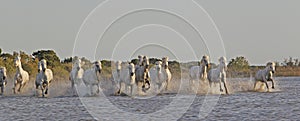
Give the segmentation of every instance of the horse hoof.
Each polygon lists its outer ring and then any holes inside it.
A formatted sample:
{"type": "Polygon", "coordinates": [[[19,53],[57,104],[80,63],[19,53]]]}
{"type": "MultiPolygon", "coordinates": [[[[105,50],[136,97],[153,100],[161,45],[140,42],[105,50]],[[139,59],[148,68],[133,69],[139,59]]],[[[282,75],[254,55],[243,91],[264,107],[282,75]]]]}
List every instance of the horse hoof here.
{"type": "Polygon", "coordinates": [[[275,89],[275,87],[272,87],[272,89],[275,89]]]}
{"type": "Polygon", "coordinates": [[[220,89],[221,92],[223,92],[223,89],[220,89]]]}

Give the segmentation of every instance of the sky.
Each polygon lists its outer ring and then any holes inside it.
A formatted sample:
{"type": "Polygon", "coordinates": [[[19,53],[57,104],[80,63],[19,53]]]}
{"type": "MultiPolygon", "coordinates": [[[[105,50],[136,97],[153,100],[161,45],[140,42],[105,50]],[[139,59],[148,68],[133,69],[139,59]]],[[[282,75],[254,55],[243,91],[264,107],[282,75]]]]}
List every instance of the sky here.
{"type": "MultiPolygon", "coordinates": [[[[221,46],[206,45],[205,35],[202,39],[194,33],[190,26],[179,19],[171,15],[153,11],[145,11],[128,15],[118,21],[109,28],[99,43],[90,43],[88,38],[85,42],[74,42],[80,30],[84,31],[86,28],[80,29],[88,16],[104,0],[25,0],[0,0],[0,47],[5,52],[9,52],[22,50],[30,54],[36,50],[45,49],[54,49],[61,59],[74,55],[73,51],[75,47],[83,47],[77,51],[81,51],[77,54],[94,60],[93,55],[97,58],[127,60],[131,58],[135,58],[139,54],[148,55],[152,57],[161,57],[166,55],[173,59],[184,61],[192,61],[194,56],[193,53],[199,58],[205,54],[210,54],[210,50],[217,49],[221,51],[225,50],[225,55],[228,60],[237,56],[244,56],[249,60],[251,64],[263,64],[269,61],[282,61],[290,56],[300,58],[300,38],[299,34],[300,22],[300,1],[298,0],[230,0],[223,1],[217,0],[195,0],[195,2],[204,8],[216,25],[222,38],[224,45],[224,50],[220,49],[221,46]],[[156,24],[144,26],[131,31],[132,26],[136,26],[151,22],[156,24]],[[190,44],[186,44],[185,39],[189,40],[190,44]],[[90,53],[89,49],[95,51],[95,53],[90,53]],[[167,26],[160,26],[157,24],[163,24],[167,26]]],[[[102,10],[104,16],[98,16],[97,21],[87,21],[97,25],[103,23],[120,8],[124,6],[133,6],[136,4],[129,1],[123,1],[119,4],[109,5],[106,6],[109,11],[102,10]]],[[[160,4],[175,9],[187,9],[189,4],[179,4],[175,5],[166,1],[160,4]]],[[[198,11],[194,11],[185,14],[196,17],[202,12],[198,11]]],[[[212,57],[214,62],[219,57],[212,57]]],[[[104,27],[99,25],[97,30],[104,27]]]]}

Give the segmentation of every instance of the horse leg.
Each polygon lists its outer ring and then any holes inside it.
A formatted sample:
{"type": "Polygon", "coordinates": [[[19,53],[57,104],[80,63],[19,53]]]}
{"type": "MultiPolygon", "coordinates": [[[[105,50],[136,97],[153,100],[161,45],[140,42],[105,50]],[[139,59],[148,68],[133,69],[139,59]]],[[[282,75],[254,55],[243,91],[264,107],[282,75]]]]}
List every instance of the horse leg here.
{"type": "Polygon", "coordinates": [[[130,96],[133,96],[133,86],[135,85],[131,85],[130,88],[130,96]]]}
{"type": "Polygon", "coordinates": [[[195,80],[191,79],[190,79],[189,83],[190,91],[194,92],[192,91],[194,91],[194,87],[193,82],[195,80]]]}
{"type": "Polygon", "coordinates": [[[4,91],[4,84],[2,84],[1,87],[1,94],[0,95],[3,95],[4,91]]]}
{"type": "Polygon", "coordinates": [[[21,88],[22,89],[25,87],[26,83],[27,82],[24,82],[20,83],[20,85],[18,91],[19,92],[21,92],[21,88]]]}
{"type": "Polygon", "coordinates": [[[45,91],[43,84],[39,85],[41,86],[42,96],[43,97],[45,97],[45,93],[44,89],[45,91]]]}
{"type": "Polygon", "coordinates": [[[49,94],[48,85],[48,83],[44,88],[44,92],[43,90],[44,94],[43,98],[44,97],[46,96],[44,95],[48,95],[49,94]]]}
{"type": "Polygon", "coordinates": [[[99,94],[100,94],[100,84],[97,84],[97,89],[96,93],[99,94]]]}
{"type": "Polygon", "coordinates": [[[75,91],[74,86],[75,88],[74,80],[71,80],[71,85],[72,93],[73,95],[75,91]]]}
{"type": "Polygon", "coordinates": [[[13,93],[16,94],[16,90],[15,90],[18,83],[16,82],[15,81],[14,86],[12,89],[13,89],[13,93]]]}
{"type": "Polygon", "coordinates": [[[89,93],[90,91],[90,96],[94,95],[93,88],[94,85],[90,84],[92,85],[89,85],[89,90],[90,88],[89,93]]]}
{"type": "Polygon", "coordinates": [[[92,92],[90,88],[92,87],[88,84],[86,87],[87,91],[87,95],[91,96],[91,92],[92,92]]]}
{"type": "Polygon", "coordinates": [[[213,89],[212,86],[213,88],[213,83],[216,84],[214,82],[210,81],[209,82],[209,88],[208,93],[214,93],[213,89]]]}
{"type": "Polygon", "coordinates": [[[137,87],[138,95],[141,95],[142,88],[143,82],[139,81],[137,83],[137,87]]]}
{"type": "Polygon", "coordinates": [[[20,92],[21,92],[21,89],[23,84],[21,83],[20,82],[19,87],[17,91],[20,92]]]}
{"type": "Polygon", "coordinates": [[[143,82],[142,87],[144,90],[145,86],[145,80],[143,80],[142,84],[143,82]]]}
{"type": "Polygon", "coordinates": [[[36,89],[38,89],[39,84],[37,82],[35,83],[36,89]]]}
{"type": "Polygon", "coordinates": [[[46,84],[45,90],[45,94],[48,94],[48,84],[46,84]]]}
{"type": "Polygon", "coordinates": [[[265,84],[267,88],[267,91],[269,91],[269,87],[267,83],[267,81],[265,81],[265,84]]]}
{"type": "Polygon", "coordinates": [[[229,93],[227,86],[227,82],[225,81],[223,81],[226,94],[230,94],[229,93]]]}
{"type": "Polygon", "coordinates": [[[166,80],[165,90],[168,91],[169,90],[168,86],[169,88],[169,80],[166,80]]]}
{"type": "Polygon", "coordinates": [[[36,83],[35,86],[36,86],[35,95],[38,96],[38,83],[36,83]]]}
{"type": "Polygon", "coordinates": [[[160,93],[161,89],[161,84],[158,84],[157,82],[157,93],[160,93]]]}
{"type": "Polygon", "coordinates": [[[222,82],[224,82],[224,79],[221,78],[224,76],[222,76],[219,81],[220,91],[223,92],[222,86],[222,82]]]}
{"type": "Polygon", "coordinates": [[[255,81],[253,90],[256,91],[256,89],[257,81],[255,81]]]}
{"type": "Polygon", "coordinates": [[[128,89],[129,87],[126,83],[125,86],[125,93],[129,94],[128,93],[128,89]]]}
{"type": "Polygon", "coordinates": [[[222,86],[222,82],[219,82],[220,87],[220,91],[223,92],[222,86]]]}
{"type": "Polygon", "coordinates": [[[271,78],[272,84],[272,89],[274,89],[275,88],[274,84],[274,80],[272,79],[271,78]]]}
{"type": "Polygon", "coordinates": [[[119,87],[118,94],[121,94],[122,83],[119,81],[119,87]]]}

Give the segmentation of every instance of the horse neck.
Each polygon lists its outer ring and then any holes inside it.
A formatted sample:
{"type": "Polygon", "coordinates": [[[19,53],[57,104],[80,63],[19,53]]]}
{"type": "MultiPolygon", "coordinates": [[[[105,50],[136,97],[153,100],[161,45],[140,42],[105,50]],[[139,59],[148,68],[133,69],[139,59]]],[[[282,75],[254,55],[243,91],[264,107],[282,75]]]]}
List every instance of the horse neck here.
{"type": "Polygon", "coordinates": [[[94,73],[95,71],[94,76],[96,77],[97,81],[100,81],[98,77],[99,75],[100,77],[100,74],[97,70],[96,72],[96,67],[93,67],[92,70],[94,73]]]}
{"type": "Polygon", "coordinates": [[[116,67],[115,67],[117,71],[120,70],[122,70],[123,66],[122,68],[122,65],[116,65],[116,67]]]}
{"type": "Polygon", "coordinates": [[[205,65],[200,65],[200,66],[202,73],[206,73],[207,71],[207,69],[205,65]]]}
{"type": "Polygon", "coordinates": [[[159,69],[155,69],[157,70],[157,74],[161,74],[162,73],[162,69],[158,70],[159,69]]]}
{"type": "Polygon", "coordinates": [[[169,70],[168,66],[167,68],[162,69],[166,72],[170,71],[169,70]]]}
{"type": "Polygon", "coordinates": [[[163,67],[167,66],[168,68],[168,62],[163,62],[162,65],[163,67]]]}
{"type": "Polygon", "coordinates": [[[270,69],[269,71],[267,66],[263,71],[266,75],[271,72],[270,71],[270,69]]]}
{"type": "Polygon", "coordinates": [[[78,70],[76,69],[78,68],[74,68],[77,70],[75,72],[76,78],[79,74],[79,72],[81,68],[78,70]]]}
{"type": "Polygon", "coordinates": [[[23,70],[21,63],[20,63],[17,68],[17,71],[22,72],[23,70]]]}
{"type": "Polygon", "coordinates": [[[217,67],[217,70],[221,72],[225,71],[225,65],[221,64],[217,67]]]}
{"type": "Polygon", "coordinates": [[[162,73],[162,69],[158,70],[156,67],[157,77],[159,79],[162,77],[160,76],[162,73]]]}
{"type": "Polygon", "coordinates": [[[77,71],[77,66],[73,66],[72,69],[72,70],[76,69],[77,71]]]}

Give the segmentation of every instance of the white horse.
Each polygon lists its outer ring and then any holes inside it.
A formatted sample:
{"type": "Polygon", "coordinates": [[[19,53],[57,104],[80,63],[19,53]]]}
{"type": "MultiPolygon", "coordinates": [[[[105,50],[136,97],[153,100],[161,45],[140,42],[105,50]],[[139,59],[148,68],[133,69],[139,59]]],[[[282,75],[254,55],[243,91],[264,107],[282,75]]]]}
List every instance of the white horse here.
{"type": "Polygon", "coordinates": [[[45,97],[49,92],[49,86],[51,82],[53,79],[53,74],[52,70],[47,68],[47,63],[45,59],[41,59],[43,60],[39,61],[38,66],[38,73],[36,77],[36,89],[38,89],[40,87],[42,91],[42,96],[45,97]]]}
{"type": "Polygon", "coordinates": [[[21,57],[17,56],[14,60],[14,64],[17,69],[16,72],[14,79],[14,83],[13,92],[16,93],[16,90],[15,90],[17,86],[18,85],[19,85],[18,92],[21,92],[21,87],[22,89],[29,80],[29,75],[27,71],[23,70],[21,62],[21,57]]]}
{"type": "Polygon", "coordinates": [[[75,91],[75,85],[80,84],[82,81],[82,79],[84,71],[82,68],[82,67],[84,64],[83,60],[82,62],[81,59],[76,56],[75,56],[73,61],[72,63],[73,67],[72,65],[72,71],[71,69],[69,80],[70,78],[72,90],[75,91]]]}
{"type": "Polygon", "coordinates": [[[210,86],[211,87],[212,87],[212,83],[219,83],[220,87],[220,91],[223,92],[222,86],[221,83],[223,82],[226,93],[226,94],[230,94],[229,93],[226,82],[226,72],[227,68],[226,63],[226,59],[225,57],[221,57],[219,60],[219,64],[217,68],[211,69],[208,74],[208,78],[210,86]]]}
{"type": "Polygon", "coordinates": [[[83,75],[83,78],[82,79],[84,83],[87,87],[88,88],[90,88],[90,92],[89,95],[94,95],[93,88],[95,86],[97,86],[97,92],[95,93],[99,94],[100,92],[100,76],[102,69],[102,65],[100,61],[95,61],[93,64],[92,68],[85,71],[83,75]]]}
{"type": "Polygon", "coordinates": [[[4,67],[0,67],[0,83],[1,91],[0,95],[3,95],[4,91],[4,88],[7,83],[6,77],[7,78],[6,72],[6,68],[4,67]]]}
{"type": "Polygon", "coordinates": [[[123,65],[121,61],[116,61],[115,64],[115,71],[112,72],[113,79],[114,85],[117,89],[118,87],[118,92],[117,90],[116,94],[120,94],[121,92],[121,84],[122,82],[120,80],[122,65],[123,65]]]}
{"type": "Polygon", "coordinates": [[[254,91],[256,88],[257,82],[261,82],[265,83],[266,86],[269,92],[269,87],[267,81],[271,81],[272,83],[272,89],[276,88],[274,86],[273,74],[275,73],[275,65],[277,65],[273,62],[269,62],[268,64],[267,62],[265,69],[257,71],[256,76],[255,74],[255,78],[254,91]]]}
{"type": "Polygon", "coordinates": [[[145,92],[150,89],[150,83],[149,66],[149,60],[147,56],[138,55],[140,56],[138,56],[139,60],[139,63],[136,67],[136,82],[139,95],[140,95],[141,90],[143,90],[145,92]]]}
{"type": "Polygon", "coordinates": [[[162,87],[166,85],[166,80],[167,82],[166,77],[167,77],[165,73],[163,73],[162,63],[161,61],[157,61],[155,64],[155,66],[150,69],[150,76],[151,82],[152,80],[155,84],[156,83],[158,91],[159,93],[161,89],[161,87],[162,87]]]}
{"type": "Polygon", "coordinates": [[[125,91],[128,91],[128,86],[130,89],[130,94],[132,97],[133,93],[133,87],[135,83],[135,67],[133,63],[130,63],[126,64],[122,69],[121,64],[121,63],[119,60],[116,64],[117,68],[117,70],[114,74],[115,76],[113,77],[116,77],[115,82],[119,84],[119,89],[117,93],[120,94],[121,92],[121,88],[122,90],[121,84],[124,83],[125,85],[125,91]]]}
{"type": "Polygon", "coordinates": [[[166,80],[166,90],[168,91],[169,90],[169,86],[172,76],[172,75],[169,69],[168,62],[169,58],[166,56],[167,57],[163,57],[162,60],[162,64],[163,70],[161,71],[165,74],[166,80]]]}
{"type": "Polygon", "coordinates": [[[205,55],[204,55],[199,63],[199,66],[192,66],[189,73],[190,79],[190,80],[189,84],[191,89],[194,90],[193,88],[194,88],[195,81],[199,81],[200,82],[199,80],[205,81],[207,78],[207,73],[209,66],[210,62],[209,61],[209,56],[205,55]]]}
{"type": "Polygon", "coordinates": [[[120,72],[122,68],[122,62],[120,61],[116,61],[115,64],[115,71],[112,72],[113,82],[114,87],[118,88],[117,94],[120,94],[121,92],[121,88],[120,84],[121,86],[120,77],[120,72]]]}
{"type": "MultiPolygon", "coordinates": [[[[161,88],[161,87],[165,86],[165,90],[168,90],[168,85],[171,79],[171,74],[168,68],[168,66],[166,62],[158,61],[154,64],[156,65],[150,69],[150,77],[151,81],[155,82],[157,86],[158,91],[160,92],[161,88]]],[[[163,61],[166,61],[166,58],[163,58],[163,61]]]]}

